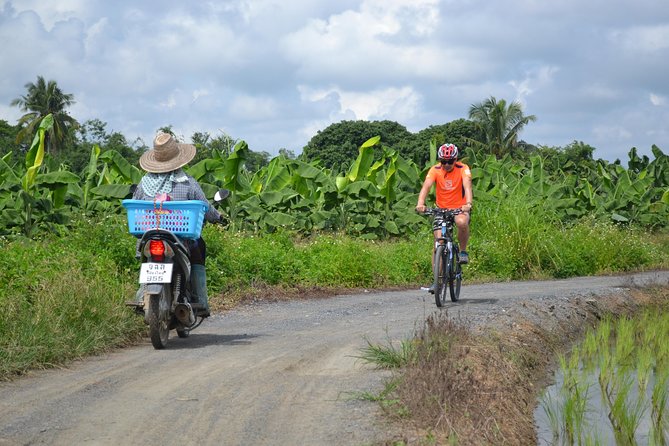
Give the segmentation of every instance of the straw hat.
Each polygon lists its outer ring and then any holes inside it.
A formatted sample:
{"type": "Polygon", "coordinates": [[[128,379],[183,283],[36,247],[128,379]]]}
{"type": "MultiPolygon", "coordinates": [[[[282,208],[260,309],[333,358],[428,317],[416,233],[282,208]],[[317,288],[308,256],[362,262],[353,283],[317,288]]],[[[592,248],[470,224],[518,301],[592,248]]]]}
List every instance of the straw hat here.
{"type": "Polygon", "coordinates": [[[195,145],[178,143],[176,139],[170,134],[161,132],[155,137],[153,149],[146,152],[140,157],[139,164],[146,171],[152,173],[166,173],[177,169],[189,163],[194,157],[196,153],[195,145]]]}

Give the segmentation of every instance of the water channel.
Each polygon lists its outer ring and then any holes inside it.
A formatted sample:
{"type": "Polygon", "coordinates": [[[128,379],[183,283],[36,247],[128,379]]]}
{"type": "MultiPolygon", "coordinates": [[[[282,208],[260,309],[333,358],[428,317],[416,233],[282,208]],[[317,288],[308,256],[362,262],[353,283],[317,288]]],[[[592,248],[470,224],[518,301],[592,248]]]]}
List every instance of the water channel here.
{"type": "MultiPolygon", "coordinates": [[[[584,440],[583,444],[615,445],[616,443],[611,423],[608,418],[608,408],[603,401],[597,378],[600,370],[595,370],[586,376],[587,389],[587,408],[585,416],[585,426],[583,430],[583,440],[590,439],[590,443],[584,440]]],[[[564,428],[564,423],[561,409],[564,403],[563,391],[564,381],[563,369],[559,369],[554,376],[556,382],[546,389],[544,396],[539,402],[534,412],[534,417],[538,439],[538,445],[544,446],[553,445],[565,445],[570,444],[564,437],[564,432],[560,432],[557,438],[545,408],[546,403],[551,405],[556,412],[560,430],[564,428]]],[[[654,386],[654,381],[651,376],[647,389],[645,401],[648,402],[635,433],[635,439],[638,445],[648,445],[651,431],[650,408],[650,401],[652,390],[654,386]]],[[[630,395],[629,404],[633,405],[639,399],[638,386],[634,385],[630,395]]],[[[632,373],[632,378],[636,381],[636,374],[632,373]]]]}

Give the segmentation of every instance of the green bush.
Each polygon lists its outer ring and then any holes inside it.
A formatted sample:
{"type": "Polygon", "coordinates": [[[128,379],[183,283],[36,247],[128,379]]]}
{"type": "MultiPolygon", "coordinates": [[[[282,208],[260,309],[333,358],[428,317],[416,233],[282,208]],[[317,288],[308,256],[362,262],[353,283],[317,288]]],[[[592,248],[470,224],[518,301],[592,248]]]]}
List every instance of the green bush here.
{"type": "MultiPolygon", "coordinates": [[[[0,240],[0,306],[0,378],[35,367],[59,363],[131,341],[146,332],[143,323],[123,304],[136,292],[139,267],[134,255],[136,239],[128,234],[123,216],[111,216],[100,219],[78,218],[68,236],[51,235],[35,240],[21,238],[0,240]]],[[[207,264],[209,293],[214,303],[231,290],[240,295],[273,286],[284,288],[378,288],[404,286],[414,288],[432,281],[431,265],[432,239],[430,222],[426,219],[425,230],[410,237],[391,241],[371,241],[331,234],[304,238],[282,231],[261,235],[229,231],[219,226],[206,226],[203,234],[208,248],[207,264]]],[[[521,201],[509,200],[495,208],[478,208],[473,220],[470,247],[471,263],[465,267],[465,282],[576,276],[669,266],[669,244],[665,235],[653,235],[630,227],[585,220],[570,226],[563,226],[542,210],[524,205],[521,201]]]]}
{"type": "Polygon", "coordinates": [[[429,252],[432,243],[425,237],[421,247],[417,240],[374,242],[337,235],[320,235],[305,239],[283,232],[261,235],[238,233],[212,228],[204,232],[208,253],[207,268],[210,289],[215,293],[227,289],[240,289],[261,285],[277,285],[288,287],[362,287],[407,285],[429,276],[429,252]]]}
{"type": "MultiPolygon", "coordinates": [[[[104,350],[115,345],[123,345],[143,332],[142,324],[124,307],[124,302],[134,286],[134,278],[120,268],[113,255],[124,245],[122,237],[113,237],[114,233],[98,222],[89,225],[65,238],[46,238],[34,241],[23,239],[4,244],[0,249],[0,282],[4,284],[0,291],[0,304],[4,310],[0,315],[0,377],[46,364],[58,364],[68,360],[104,350]],[[113,238],[103,238],[105,234],[113,238]]],[[[128,260],[121,256],[122,264],[128,260]]]]}

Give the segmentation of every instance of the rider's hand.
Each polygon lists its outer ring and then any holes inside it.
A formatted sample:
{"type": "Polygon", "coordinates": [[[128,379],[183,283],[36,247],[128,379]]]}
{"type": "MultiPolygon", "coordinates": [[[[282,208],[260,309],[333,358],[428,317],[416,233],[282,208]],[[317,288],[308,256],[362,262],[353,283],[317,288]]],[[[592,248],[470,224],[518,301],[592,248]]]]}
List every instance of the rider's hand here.
{"type": "Polygon", "coordinates": [[[416,209],[416,212],[420,213],[424,213],[427,209],[428,208],[424,205],[417,205],[415,209],[416,209]]]}
{"type": "Polygon", "coordinates": [[[461,209],[464,213],[470,213],[472,209],[472,205],[473,204],[469,203],[462,206],[461,209]]]}

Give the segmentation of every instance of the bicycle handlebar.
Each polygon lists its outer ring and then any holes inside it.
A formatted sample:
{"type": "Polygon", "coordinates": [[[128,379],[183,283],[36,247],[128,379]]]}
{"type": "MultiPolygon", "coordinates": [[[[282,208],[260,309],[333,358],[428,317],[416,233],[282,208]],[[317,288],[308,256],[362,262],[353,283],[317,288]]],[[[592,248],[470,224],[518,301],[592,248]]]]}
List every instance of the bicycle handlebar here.
{"type": "Polygon", "coordinates": [[[453,209],[431,208],[426,208],[426,210],[420,214],[425,215],[440,215],[443,217],[449,216],[454,216],[463,213],[462,209],[459,208],[453,209]]]}

